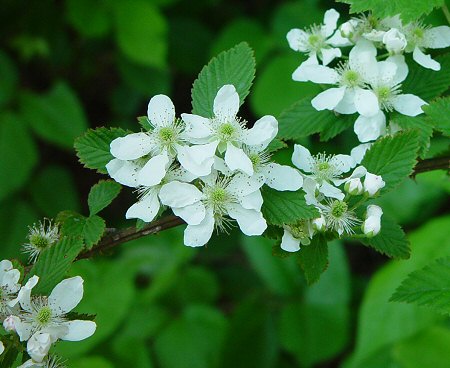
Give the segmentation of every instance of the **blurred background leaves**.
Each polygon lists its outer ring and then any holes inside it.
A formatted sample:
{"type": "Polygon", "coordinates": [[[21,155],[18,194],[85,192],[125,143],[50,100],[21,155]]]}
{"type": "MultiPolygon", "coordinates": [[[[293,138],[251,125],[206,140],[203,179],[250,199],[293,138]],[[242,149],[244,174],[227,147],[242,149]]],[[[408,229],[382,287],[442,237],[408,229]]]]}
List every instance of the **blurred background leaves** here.
{"type": "MultiPolygon", "coordinates": [[[[109,257],[75,263],[70,273],[84,277],[86,294],[77,311],[97,314],[98,331],[92,338],[77,344],[61,343],[57,352],[70,360],[69,367],[81,368],[140,367],[144,368],[299,367],[447,367],[450,342],[449,320],[417,306],[388,302],[389,297],[407,274],[449,251],[448,237],[442,235],[450,227],[449,218],[441,218],[450,187],[444,172],[431,172],[407,181],[379,201],[385,212],[411,231],[412,257],[409,261],[390,261],[359,244],[336,242],[329,245],[330,262],[327,270],[316,284],[308,288],[295,259],[274,257],[272,253],[273,242],[266,239],[241,237],[236,233],[214,239],[207,248],[196,250],[183,247],[181,228],[131,242],[109,257]]],[[[100,179],[100,175],[82,168],[74,154],[73,141],[89,127],[116,126],[137,131],[136,116],[144,115],[150,96],[160,93],[169,94],[175,103],[178,113],[190,111],[190,90],[196,75],[212,56],[245,40],[255,50],[257,74],[252,91],[242,109],[242,116],[251,122],[266,113],[277,116],[295,101],[318,92],[316,85],[291,81],[291,74],[303,59],[287,47],[285,35],[289,29],[321,22],[325,10],[332,6],[346,13],[348,6],[329,1],[147,0],[43,0],[39,1],[3,0],[0,16],[0,212],[1,258],[25,258],[18,249],[25,240],[28,226],[43,217],[55,217],[61,209],[88,213],[86,201],[90,187],[100,179]]],[[[318,142],[315,136],[301,141],[317,150],[348,153],[357,142],[352,130],[343,133],[330,143],[318,142]]],[[[109,226],[132,226],[122,218],[135,195],[125,189],[112,206],[103,212],[109,226]]],[[[430,154],[447,149],[448,143],[437,137],[432,139],[430,154]]],[[[444,24],[444,17],[437,10],[427,18],[427,23],[444,24]]],[[[290,150],[278,151],[274,158],[285,163],[289,162],[290,150]]]]}

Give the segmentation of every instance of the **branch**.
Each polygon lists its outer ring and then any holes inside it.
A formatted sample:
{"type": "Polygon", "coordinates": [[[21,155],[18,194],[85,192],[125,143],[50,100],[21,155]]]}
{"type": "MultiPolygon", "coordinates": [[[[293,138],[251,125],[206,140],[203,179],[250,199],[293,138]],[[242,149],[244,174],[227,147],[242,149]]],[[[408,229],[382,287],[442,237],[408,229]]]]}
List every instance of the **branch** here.
{"type": "Polygon", "coordinates": [[[411,176],[414,177],[418,174],[430,171],[443,169],[445,170],[449,170],[450,168],[450,157],[446,156],[448,157],[435,158],[423,160],[421,160],[417,163],[411,176]]]}

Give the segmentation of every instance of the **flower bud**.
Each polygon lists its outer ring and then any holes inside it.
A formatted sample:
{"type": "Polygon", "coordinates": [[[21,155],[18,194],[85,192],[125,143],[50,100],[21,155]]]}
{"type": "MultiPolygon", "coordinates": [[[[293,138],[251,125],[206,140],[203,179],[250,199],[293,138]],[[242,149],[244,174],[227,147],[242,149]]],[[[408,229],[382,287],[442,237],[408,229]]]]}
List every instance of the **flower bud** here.
{"type": "Polygon", "coordinates": [[[356,27],[358,25],[358,21],[354,19],[352,19],[344,23],[340,26],[340,32],[342,37],[350,39],[353,37],[355,33],[356,27]]]}
{"type": "Polygon", "coordinates": [[[364,185],[364,192],[365,192],[371,197],[375,196],[379,191],[381,189],[385,186],[385,182],[382,179],[382,177],[371,173],[367,172],[365,176],[364,185]]]}
{"type": "Polygon", "coordinates": [[[360,178],[352,178],[346,182],[344,186],[344,190],[351,195],[359,195],[363,193],[363,186],[361,182],[360,178]]]}
{"type": "Polygon", "coordinates": [[[16,324],[21,321],[20,320],[19,317],[13,315],[9,315],[3,322],[3,326],[6,331],[11,332],[16,332],[16,324]]]}
{"type": "Polygon", "coordinates": [[[324,230],[325,230],[326,226],[325,219],[322,215],[321,217],[313,219],[312,222],[312,226],[314,230],[320,232],[324,230]]]}
{"type": "Polygon", "coordinates": [[[27,347],[27,351],[30,357],[37,363],[41,363],[46,356],[52,344],[52,340],[50,335],[51,334],[47,333],[38,332],[31,336],[32,337],[28,340],[27,347]]]}
{"type": "Polygon", "coordinates": [[[380,232],[381,228],[381,217],[383,213],[382,209],[376,205],[369,205],[367,208],[366,218],[361,227],[362,231],[368,238],[376,236],[380,232]]]}
{"type": "Polygon", "coordinates": [[[385,33],[382,40],[385,45],[387,50],[391,53],[396,54],[401,53],[405,48],[407,44],[407,41],[405,35],[395,28],[391,28],[390,30],[385,33]]]}

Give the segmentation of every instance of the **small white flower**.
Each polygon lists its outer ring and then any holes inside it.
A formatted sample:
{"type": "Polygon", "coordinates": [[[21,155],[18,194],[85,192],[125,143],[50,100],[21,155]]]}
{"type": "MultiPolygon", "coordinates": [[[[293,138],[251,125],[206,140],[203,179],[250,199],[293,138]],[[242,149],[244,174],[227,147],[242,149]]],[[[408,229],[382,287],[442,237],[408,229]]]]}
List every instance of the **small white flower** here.
{"type": "Polygon", "coordinates": [[[387,50],[392,54],[397,54],[401,53],[405,49],[407,45],[407,41],[405,35],[397,29],[395,28],[391,28],[390,30],[386,32],[383,36],[382,42],[383,42],[387,50]]]}
{"type": "Polygon", "coordinates": [[[27,354],[31,357],[33,361],[40,363],[44,360],[48,353],[50,348],[55,341],[49,333],[43,332],[37,332],[31,336],[27,343],[27,354]]]}
{"type": "Polygon", "coordinates": [[[256,147],[263,150],[274,139],[278,131],[278,121],[272,116],[266,115],[257,121],[251,129],[247,128],[244,121],[237,116],[240,105],[240,99],[234,85],[225,85],[218,90],[213,105],[214,115],[211,119],[192,114],[182,114],[182,118],[186,125],[186,134],[192,142],[198,143],[193,146],[180,148],[178,154],[178,160],[185,169],[198,176],[210,175],[217,148],[220,153],[224,153],[225,163],[231,171],[238,170],[250,176],[254,174],[253,165],[245,150],[249,148],[256,147]]]}
{"type": "Polygon", "coordinates": [[[17,293],[19,292],[20,286],[18,282],[20,278],[20,272],[16,269],[14,269],[12,263],[8,260],[2,260],[0,263],[0,317],[3,318],[12,313],[18,301],[17,298],[17,293]]]}
{"type": "Polygon", "coordinates": [[[300,250],[300,245],[310,245],[311,241],[314,231],[310,220],[300,220],[297,224],[293,225],[284,225],[284,233],[282,238],[281,247],[284,250],[288,252],[295,252],[300,250]]]}
{"type": "Polygon", "coordinates": [[[360,179],[366,175],[367,171],[363,166],[358,166],[349,177],[339,180],[335,180],[334,184],[339,186],[344,184],[344,190],[351,195],[358,195],[362,194],[364,190],[363,185],[360,179]]]}
{"type": "Polygon", "coordinates": [[[3,324],[4,329],[9,332],[16,332],[16,323],[19,322],[20,322],[20,318],[14,315],[9,315],[8,317],[4,319],[3,324]]]}
{"type": "Polygon", "coordinates": [[[382,209],[376,205],[369,205],[367,208],[366,218],[363,223],[361,228],[363,232],[367,237],[371,237],[375,236],[380,232],[381,226],[381,217],[383,213],[382,209]]]}
{"type": "Polygon", "coordinates": [[[320,232],[324,231],[326,228],[326,222],[325,218],[321,213],[321,216],[312,220],[312,224],[313,230],[320,232]]]}
{"type": "Polygon", "coordinates": [[[379,191],[381,189],[385,186],[385,183],[382,178],[383,177],[373,174],[367,172],[365,175],[364,186],[364,191],[371,197],[375,196],[379,191]]]}
{"type": "Polygon", "coordinates": [[[55,244],[59,239],[59,230],[58,225],[53,223],[52,220],[45,219],[37,224],[33,224],[33,226],[29,227],[28,242],[23,245],[23,252],[28,254],[30,263],[34,263],[37,259],[42,251],[49,248],[55,244]]]}
{"type": "Polygon", "coordinates": [[[261,235],[268,226],[260,211],[263,201],[259,188],[264,184],[264,178],[250,177],[240,172],[231,177],[226,177],[214,170],[209,176],[201,178],[201,185],[200,189],[191,184],[173,181],[163,186],[159,195],[162,203],[172,208],[174,214],[182,218],[188,224],[184,234],[184,244],[193,247],[205,245],[209,240],[215,227],[226,229],[232,219],[236,220],[242,232],[247,235],[261,235]]]}
{"type": "Polygon", "coordinates": [[[307,54],[308,58],[299,68],[303,65],[318,64],[318,58],[322,59],[323,65],[327,65],[337,57],[341,57],[341,50],[335,47],[346,46],[350,44],[348,40],[342,37],[340,31],[335,32],[337,25],[337,21],[339,17],[339,13],[334,9],[330,9],[325,12],[324,19],[324,23],[320,25],[314,25],[309,29],[305,30],[297,29],[291,29],[286,36],[291,49],[307,54]]]}
{"type": "Polygon", "coordinates": [[[15,323],[17,332],[21,341],[27,340],[33,335],[39,332],[50,334],[53,340],[61,339],[68,341],[79,341],[89,337],[96,331],[96,325],[94,321],[74,320],[67,319],[67,313],[77,306],[83,297],[83,279],[78,276],[63,280],[56,286],[48,297],[44,296],[31,296],[31,291],[38,282],[39,278],[33,275],[21,289],[18,296],[19,302],[23,310],[19,316],[20,320],[15,323]]]}
{"type": "Polygon", "coordinates": [[[328,229],[334,230],[341,236],[344,232],[348,234],[353,234],[354,232],[353,228],[361,222],[356,216],[354,212],[348,208],[348,203],[344,201],[338,200],[331,200],[327,199],[327,203],[318,205],[322,212],[325,219],[326,224],[328,229]]]}

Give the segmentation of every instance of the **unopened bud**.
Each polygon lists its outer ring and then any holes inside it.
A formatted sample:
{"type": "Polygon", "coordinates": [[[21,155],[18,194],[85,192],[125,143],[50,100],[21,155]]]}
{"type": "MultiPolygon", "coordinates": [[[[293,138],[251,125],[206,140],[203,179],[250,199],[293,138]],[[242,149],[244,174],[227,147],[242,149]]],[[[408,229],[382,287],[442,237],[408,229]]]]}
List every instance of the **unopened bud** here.
{"type": "Polygon", "coordinates": [[[385,45],[387,50],[391,53],[396,54],[400,53],[406,48],[407,42],[405,35],[395,28],[391,28],[390,30],[385,33],[382,40],[385,45]]]}
{"type": "Polygon", "coordinates": [[[352,19],[344,23],[340,26],[340,32],[342,37],[350,39],[354,36],[356,27],[358,23],[356,20],[352,19]]]}
{"type": "Polygon", "coordinates": [[[364,191],[371,197],[375,196],[379,191],[381,189],[385,186],[385,182],[382,179],[382,177],[374,174],[368,173],[366,173],[364,183],[364,191]]]}
{"type": "Polygon", "coordinates": [[[6,331],[11,332],[16,332],[16,326],[17,322],[21,322],[20,321],[19,317],[11,315],[10,314],[3,322],[3,326],[6,331]]]}
{"type": "Polygon", "coordinates": [[[313,219],[312,222],[312,226],[314,230],[320,232],[324,230],[325,230],[326,226],[325,219],[322,215],[321,217],[313,219]]]}
{"type": "Polygon", "coordinates": [[[368,238],[376,236],[380,232],[381,228],[381,217],[383,213],[382,209],[376,205],[369,205],[367,208],[366,218],[362,225],[361,230],[368,238]]]}
{"type": "Polygon", "coordinates": [[[360,178],[352,178],[346,182],[344,186],[344,190],[351,195],[359,195],[363,193],[363,186],[361,182],[360,178]]]}

